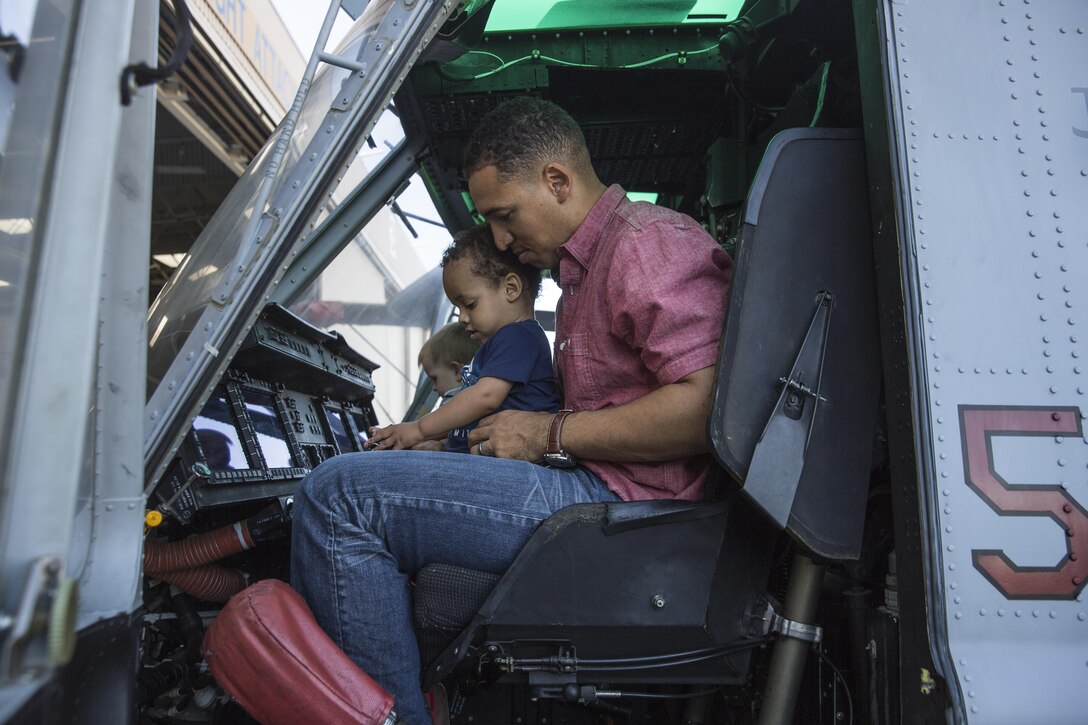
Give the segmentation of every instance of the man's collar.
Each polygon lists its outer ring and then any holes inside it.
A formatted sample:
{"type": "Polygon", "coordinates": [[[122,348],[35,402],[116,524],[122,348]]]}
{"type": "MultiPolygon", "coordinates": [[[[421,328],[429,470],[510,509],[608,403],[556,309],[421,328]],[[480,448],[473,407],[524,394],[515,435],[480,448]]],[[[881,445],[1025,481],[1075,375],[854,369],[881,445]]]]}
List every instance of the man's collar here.
{"type": "Polygon", "coordinates": [[[626,198],[626,193],[620,185],[614,184],[606,189],[590,210],[586,217],[570,239],[558,248],[560,253],[564,252],[570,255],[584,268],[588,268],[593,258],[594,252],[604,230],[616,209],[626,198]]]}

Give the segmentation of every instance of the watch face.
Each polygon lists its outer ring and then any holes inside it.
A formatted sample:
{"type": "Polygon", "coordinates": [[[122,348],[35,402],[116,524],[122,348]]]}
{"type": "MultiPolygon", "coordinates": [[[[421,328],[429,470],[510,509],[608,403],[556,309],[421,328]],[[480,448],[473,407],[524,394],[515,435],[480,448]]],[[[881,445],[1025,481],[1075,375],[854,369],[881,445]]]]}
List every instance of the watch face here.
{"type": "Polygon", "coordinates": [[[573,468],[576,464],[575,460],[567,453],[545,453],[544,460],[545,464],[552,467],[561,468],[573,468]]]}

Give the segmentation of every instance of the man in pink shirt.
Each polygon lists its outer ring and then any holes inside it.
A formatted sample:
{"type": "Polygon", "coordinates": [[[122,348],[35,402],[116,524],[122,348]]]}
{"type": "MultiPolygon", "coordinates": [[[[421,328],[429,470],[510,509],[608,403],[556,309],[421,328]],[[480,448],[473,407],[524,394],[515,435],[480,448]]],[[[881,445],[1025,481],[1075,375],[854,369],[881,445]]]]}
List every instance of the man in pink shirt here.
{"type": "MultiPolygon", "coordinates": [[[[645,202],[631,203],[620,186],[605,187],[595,175],[579,127],[560,109],[544,101],[524,97],[501,105],[480,124],[466,150],[465,171],[476,207],[492,227],[497,244],[540,268],[550,268],[563,293],[557,316],[555,363],[566,409],[573,411],[562,423],[561,449],[599,476],[621,499],[701,498],[709,460],[705,428],[732,264],[729,257],[692,218],[645,202]],[[559,128],[550,136],[541,129],[559,128]]],[[[549,428],[555,417],[545,414],[502,414],[483,421],[471,439],[479,453],[540,462],[547,450],[549,428]]]]}
{"type": "Polygon", "coordinates": [[[700,499],[710,461],[706,425],[732,262],[692,218],[649,204],[629,202],[620,186],[606,187],[594,173],[580,128],[564,111],[550,102],[524,97],[500,105],[482,120],[465,150],[465,171],[474,203],[490,224],[499,248],[511,248],[520,260],[553,272],[563,291],[557,318],[555,364],[564,407],[558,414],[505,411],[483,419],[469,437],[472,456],[414,451],[388,451],[341,455],[320,465],[302,483],[293,508],[292,584],[308,602],[319,624],[348,656],[394,696],[398,722],[426,725],[430,720],[418,684],[418,652],[412,628],[408,578],[428,563],[438,562],[502,573],[541,521],[569,504],[659,498],[700,499]]]}

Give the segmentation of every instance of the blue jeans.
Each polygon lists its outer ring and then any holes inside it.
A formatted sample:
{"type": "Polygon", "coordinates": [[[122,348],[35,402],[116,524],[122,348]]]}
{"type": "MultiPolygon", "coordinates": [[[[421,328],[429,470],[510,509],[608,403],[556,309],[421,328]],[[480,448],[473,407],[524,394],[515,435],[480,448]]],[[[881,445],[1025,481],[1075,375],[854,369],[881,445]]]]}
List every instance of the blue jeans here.
{"type": "Polygon", "coordinates": [[[538,525],[551,514],[571,504],[619,500],[596,475],[582,468],[559,470],[524,462],[461,454],[415,451],[383,451],[341,455],[318,466],[302,482],[293,507],[292,585],[309,604],[319,624],[352,660],[395,697],[395,709],[404,722],[419,725],[431,723],[419,686],[419,654],[413,629],[408,579],[428,563],[443,563],[500,573],[508,567],[538,525]]]}

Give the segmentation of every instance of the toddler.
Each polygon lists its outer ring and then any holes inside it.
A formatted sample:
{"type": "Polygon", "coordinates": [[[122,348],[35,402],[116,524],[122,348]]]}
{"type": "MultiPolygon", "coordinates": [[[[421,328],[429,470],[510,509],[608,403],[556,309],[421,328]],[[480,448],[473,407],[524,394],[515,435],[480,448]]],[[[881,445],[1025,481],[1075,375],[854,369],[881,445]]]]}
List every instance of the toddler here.
{"type": "Polygon", "coordinates": [[[425,440],[447,434],[446,451],[468,452],[467,435],[481,418],[506,409],[555,412],[560,408],[547,337],[534,316],[534,303],[540,289],[541,279],[539,270],[521,262],[509,251],[498,251],[488,225],[478,225],[458,234],[442,258],[444,291],[459,310],[458,321],[475,341],[482,345],[461,373],[461,390],[443,406],[416,421],[372,429],[369,446],[380,450],[412,448],[425,440]]]}

